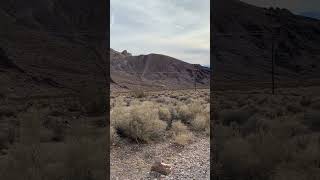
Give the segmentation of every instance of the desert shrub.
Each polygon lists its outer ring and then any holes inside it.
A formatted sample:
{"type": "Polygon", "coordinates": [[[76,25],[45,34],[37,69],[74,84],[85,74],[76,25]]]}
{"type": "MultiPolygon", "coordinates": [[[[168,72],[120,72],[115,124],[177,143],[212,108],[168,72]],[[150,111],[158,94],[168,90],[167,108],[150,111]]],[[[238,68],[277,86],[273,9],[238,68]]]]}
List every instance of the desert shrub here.
{"type": "Polygon", "coordinates": [[[66,135],[66,132],[63,126],[59,124],[57,124],[53,127],[52,132],[53,132],[52,136],[52,140],[55,141],[60,142],[58,141],[63,141],[66,135]]]}
{"type": "Polygon", "coordinates": [[[181,96],[177,99],[179,99],[179,101],[185,101],[189,98],[185,96],[181,96]]]}
{"type": "Polygon", "coordinates": [[[142,90],[140,89],[136,89],[132,91],[131,95],[136,98],[142,98],[146,97],[146,93],[142,90]]]}
{"type": "Polygon", "coordinates": [[[116,97],[113,101],[113,107],[118,106],[126,106],[127,104],[124,97],[120,96],[116,97]]]}
{"type": "Polygon", "coordinates": [[[204,98],[205,102],[210,103],[210,95],[209,97],[207,96],[204,98]]]}
{"type": "Polygon", "coordinates": [[[275,179],[285,180],[289,179],[316,180],[320,178],[320,173],[318,170],[320,162],[319,163],[320,155],[320,143],[315,140],[310,141],[310,139],[309,139],[304,148],[294,148],[294,152],[292,149],[292,154],[291,161],[286,161],[279,164],[276,168],[275,175],[275,179]]]}
{"type": "MultiPolygon", "coordinates": [[[[50,140],[58,142],[63,141],[66,135],[66,129],[68,126],[67,121],[61,121],[61,117],[57,117],[48,116],[45,118],[43,118],[42,124],[45,128],[40,129],[44,136],[48,136],[46,137],[41,137],[45,139],[47,138],[50,138],[50,140]],[[51,132],[46,132],[49,131],[51,132]],[[48,137],[49,136],[51,137],[48,137]]],[[[61,114],[57,112],[59,111],[53,111],[55,112],[54,114],[58,115],[59,116],[61,114]]],[[[48,113],[51,115],[54,113],[48,113]]]]}
{"type": "Polygon", "coordinates": [[[4,120],[0,120],[0,154],[4,152],[1,152],[6,149],[9,145],[14,143],[16,139],[16,126],[13,119],[8,119],[6,120],[2,119],[4,120]]]}
{"type": "Polygon", "coordinates": [[[220,156],[220,154],[223,150],[224,143],[229,139],[235,136],[236,134],[233,129],[227,126],[224,126],[220,124],[216,124],[215,123],[213,132],[213,136],[212,140],[214,139],[214,141],[212,141],[213,146],[213,147],[215,150],[215,156],[216,160],[219,160],[220,156]]]}
{"type": "Polygon", "coordinates": [[[0,159],[1,166],[0,173],[0,177],[3,179],[12,179],[12,180],[24,178],[24,179],[41,180],[40,171],[41,164],[40,157],[40,140],[39,138],[40,116],[38,112],[33,110],[33,111],[27,113],[19,116],[20,124],[20,132],[19,143],[17,142],[10,146],[5,157],[0,159]]]}
{"type": "Polygon", "coordinates": [[[201,103],[202,102],[196,101],[194,102],[192,102],[189,106],[188,104],[189,108],[189,109],[193,116],[194,116],[198,113],[201,113],[202,112],[204,108],[201,103]]]}
{"type": "Polygon", "coordinates": [[[309,106],[311,103],[311,98],[309,97],[303,96],[301,100],[300,99],[300,104],[303,106],[309,106]]]}
{"type": "Polygon", "coordinates": [[[171,113],[169,109],[165,107],[160,107],[159,110],[159,117],[160,119],[168,122],[171,121],[171,113]]]}
{"type": "Polygon", "coordinates": [[[315,102],[314,101],[311,105],[311,108],[315,110],[320,110],[320,100],[319,100],[315,102]]]}
{"type": "Polygon", "coordinates": [[[22,178],[20,177],[22,177],[27,180],[40,180],[40,163],[39,159],[40,155],[39,150],[39,144],[13,144],[9,149],[6,156],[0,159],[0,165],[1,167],[0,172],[1,178],[6,179],[17,180],[22,178]]]}
{"type": "MultiPolygon", "coordinates": [[[[300,167],[308,167],[308,165],[312,167],[319,167],[320,163],[320,142],[315,138],[317,138],[315,135],[314,139],[310,140],[309,141],[305,147],[305,148],[299,150],[302,150],[297,153],[295,153],[295,160],[300,163],[299,164],[300,167]]],[[[319,139],[319,136],[318,137],[319,139]]]]}
{"type": "Polygon", "coordinates": [[[312,130],[316,130],[316,131],[320,130],[320,112],[313,110],[306,112],[304,116],[304,124],[309,128],[312,130]]]}
{"type": "Polygon", "coordinates": [[[272,121],[269,123],[270,127],[270,131],[271,131],[273,135],[277,136],[279,138],[290,138],[299,135],[307,133],[308,131],[304,124],[300,123],[299,121],[292,117],[283,117],[285,118],[274,120],[276,121],[272,121]]]}
{"type": "MultiPolygon", "coordinates": [[[[242,108],[238,110],[222,110],[220,101],[215,108],[218,120],[214,126],[212,142],[215,153],[216,164],[221,164],[221,169],[223,174],[222,178],[242,180],[253,179],[265,180],[274,179],[278,180],[297,179],[310,179],[312,180],[319,179],[320,175],[319,167],[320,167],[319,133],[314,131],[320,131],[320,115],[317,110],[313,105],[316,101],[314,98],[311,102],[310,97],[303,97],[301,100],[299,97],[283,96],[281,99],[276,96],[271,98],[267,97],[258,96],[250,105],[242,105],[242,108]],[[252,107],[259,101],[259,97],[261,101],[260,106],[256,106],[256,111],[252,111],[252,107]]],[[[224,98],[220,100],[234,102],[240,99],[224,98]]]]}
{"type": "Polygon", "coordinates": [[[16,112],[14,109],[15,108],[9,107],[0,107],[0,118],[1,116],[8,117],[15,116],[16,112]]]}
{"type": "Polygon", "coordinates": [[[116,131],[116,130],[112,125],[110,128],[110,140],[111,144],[115,144],[119,139],[119,137],[116,131]]]}
{"type": "Polygon", "coordinates": [[[162,97],[158,97],[156,100],[157,103],[166,104],[172,103],[170,102],[172,101],[171,98],[160,96],[162,97]]]}
{"type": "Polygon", "coordinates": [[[67,106],[68,111],[72,112],[76,112],[81,111],[81,105],[79,103],[75,102],[69,102],[68,104],[68,108],[67,106]]]}
{"type": "Polygon", "coordinates": [[[249,142],[245,139],[239,137],[235,137],[230,139],[225,142],[223,147],[223,151],[220,152],[220,160],[223,164],[223,168],[224,174],[232,178],[243,179],[249,178],[254,176],[254,172],[252,172],[252,170],[257,169],[257,165],[259,164],[259,158],[256,157],[254,152],[249,142]]]}
{"type": "Polygon", "coordinates": [[[88,114],[89,115],[95,116],[98,115],[103,115],[106,111],[106,94],[105,89],[94,89],[90,88],[92,89],[84,89],[79,95],[80,103],[83,108],[84,112],[88,114]]]}
{"type": "Polygon", "coordinates": [[[182,119],[180,120],[185,123],[189,123],[192,120],[193,116],[192,112],[190,111],[188,106],[183,104],[179,104],[181,105],[178,105],[176,111],[177,111],[178,119],[182,119]]]}
{"type": "MultiPolygon", "coordinates": [[[[287,163],[280,165],[275,171],[274,176],[274,180],[313,180],[308,177],[308,176],[311,176],[307,174],[306,173],[303,169],[296,168],[291,166],[295,166],[294,165],[293,163],[287,163]]],[[[314,180],[316,180],[315,178],[314,180]]]]}
{"type": "Polygon", "coordinates": [[[62,110],[56,110],[56,109],[48,113],[48,116],[55,116],[53,117],[65,116],[65,112],[60,111],[62,110]]]}
{"type": "Polygon", "coordinates": [[[105,166],[103,163],[104,158],[100,158],[105,156],[104,155],[103,147],[105,147],[107,147],[101,144],[104,142],[100,142],[100,146],[99,146],[98,142],[92,141],[94,142],[75,142],[74,144],[70,143],[68,145],[68,155],[66,161],[66,174],[68,179],[77,179],[82,180],[93,179],[91,180],[99,179],[103,179],[104,175],[105,166]],[[97,148],[93,151],[92,152],[92,147],[97,148]]]}
{"type": "Polygon", "coordinates": [[[54,136],[54,135],[53,131],[43,126],[41,126],[40,131],[40,142],[48,142],[52,141],[52,140],[54,136]]]}
{"type": "MultiPolygon", "coordinates": [[[[174,120],[180,119],[179,118],[179,114],[178,114],[176,106],[169,106],[169,110],[171,115],[171,119],[174,120]]],[[[172,125],[170,124],[169,124],[170,126],[172,125]]]]}
{"type": "Polygon", "coordinates": [[[252,115],[249,111],[239,110],[224,110],[219,113],[219,119],[220,117],[224,125],[229,125],[233,122],[234,122],[241,125],[242,124],[244,124],[252,115]]]}
{"type": "Polygon", "coordinates": [[[203,130],[209,131],[210,127],[210,120],[209,115],[211,114],[207,113],[198,113],[195,117],[191,122],[191,125],[194,130],[199,131],[205,131],[203,130]]]}
{"type": "Polygon", "coordinates": [[[1,92],[0,93],[0,100],[4,100],[6,97],[5,93],[1,92]]]}
{"type": "Polygon", "coordinates": [[[180,121],[175,121],[177,122],[173,122],[172,125],[171,129],[175,135],[185,133],[189,132],[188,131],[188,129],[186,125],[185,125],[180,121]]]}
{"type": "Polygon", "coordinates": [[[178,104],[176,110],[178,115],[178,119],[185,123],[190,124],[193,119],[195,118],[198,113],[202,113],[204,109],[204,108],[201,103],[197,102],[190,102],[192,103],[185,105],[187,104],[178,104]]]}
{"type": "Polygon", "coordinates": [[[1,156],[1,151],[6,148],[7,148],[8,144],[8,138],[6,132],[2,132],[4,131],[0,132],[0,154],[1,156]]]}
{"type": "Polygon", "coordinates": [[[90,179],[94,180],[99,179],[103,179],[105,176],[105,160],[106,162],[105,154],[105,150],[107,147],[107,140],[105,134],[107,129],[98,129],[95,127],[91,127],[88,123],[81,119],[73,124],[72,122],[72,128],[68,132],[68,136],[66,136],[64,143],[46,143],[41,145],[41,158],[44,163],[41,173],[42,173],[42,179],[58,180],[63,179],[73,179],[86,180],[90,179]]]}
{"type": "Polygon", "coordinates": [[[175,94],[172,94],[168,96],[173,99],[175,99],[179,97],[175,94]]]}
{"type": "Polygon", "coordinates": [[[192,139],[192,134],[188,129],[186,125],[184,125],[181,121],[177,121],[172,123],[171,131],[173,132],[173,136],[174,142],[175,143],[179,145],[185,145],[189,143],[192,139]]]}
{"type": "Polygon", "coordinates": [[[158,111],[154,103],[150,102],[141,103],[143,104],[127,107],[128,108],[118,107],[114,108],[111,114],[112,121],[114,121],[115,127],[119,132],[127,137],[131,138],[137,141],[149,142],[149,141],[158,139],[163,137],[167,124],[159,119],[158,111]]]}
{"type": "Polygon", "coordinates": [[[301,107],[296,104],[289,104],[287,107],[287,109],[289,112],[296,113],[302,112],[303,110],[301,107]]]}
{"type": "Polygon", "coordinates": [[[270,123],[266,122],[269,121],[264,118],[259,116],[251,116],[243,125],[242,127],[243,131],[244,134],[248,134],[261,131],[267,131],[270,127],[270,123]]]}
{"type": "Polygon", "coordinates": [[[226,175],[230,175],[231,178],[244,179],[268,179],[272,176],[273,172],[278,164],[290,158],[290,154],[288,150],[287,144],[276,137],[270,134],[259,133],[257,134],[252,134],[247,137],[241,137],[237,136],[229,138],[223,143],[223,147],[219,153],[218,152],[220,162],[223,164],[223,169],[226,175]]]}

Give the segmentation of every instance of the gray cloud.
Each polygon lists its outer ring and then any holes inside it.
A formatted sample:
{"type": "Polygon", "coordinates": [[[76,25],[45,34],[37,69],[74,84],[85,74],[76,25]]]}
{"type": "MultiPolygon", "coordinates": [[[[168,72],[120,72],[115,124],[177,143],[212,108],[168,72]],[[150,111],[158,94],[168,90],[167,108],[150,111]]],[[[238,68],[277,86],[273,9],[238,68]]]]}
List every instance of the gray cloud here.
{"type": "Polygon", "coordinates": [[[117,50],[121,50],[126,49],[136,55],[154,53],[165,54],[191,63],[204,64],[210,64],[210,5],[210,0],[129,0],[123,1],[115,0],[111,0],[111,47],[117,50]]]}

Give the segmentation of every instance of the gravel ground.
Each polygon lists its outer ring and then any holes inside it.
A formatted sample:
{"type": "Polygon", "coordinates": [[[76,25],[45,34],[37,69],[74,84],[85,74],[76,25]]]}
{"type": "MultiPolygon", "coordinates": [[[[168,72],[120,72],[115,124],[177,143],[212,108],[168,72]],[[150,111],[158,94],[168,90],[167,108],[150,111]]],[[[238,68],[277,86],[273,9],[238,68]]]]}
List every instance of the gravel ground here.
{"type": "Polygon", "coordinates": [[[210,147],[209,138],[201,136],[202,137],[195,137],[193,143],[190,144],[184,147],[178,147],[169,142],[166,142],[154,144],[143,145],[124,143],[111,147],[111,180],[119,180],[160,179],[177,180],[181,179],[185,180],[192,179],[202,180],[206,179],[210,179],[210,163],[209,159],[210,151],[210,147]],[[156,158],[161,158],[164,163],[173,164],[172,173],[167,176],[164,176],[154,172],[150,172],[151,167],[156,158]]]}

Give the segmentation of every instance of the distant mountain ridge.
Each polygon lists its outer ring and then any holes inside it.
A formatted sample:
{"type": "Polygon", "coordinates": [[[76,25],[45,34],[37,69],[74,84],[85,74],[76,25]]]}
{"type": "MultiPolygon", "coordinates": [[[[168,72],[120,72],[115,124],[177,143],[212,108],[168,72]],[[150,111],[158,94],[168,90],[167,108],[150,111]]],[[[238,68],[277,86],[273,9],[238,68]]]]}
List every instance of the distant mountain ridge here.
{"type": "Polygon", "coordinates": [[[145,55],[133,56],[126,51],[120,53],[110,48],[110,64],[111,78],[113,83],[111,85],[112,89],[122,88],[123,89],[145,88],[152,89],[169,89],[190,88],[194,86],[194,79],[199,87],[209,87],[210,69],[200,65],[196,65],[190,64],[185,62],[165,55],[157,54],[151,54],[145,55]],[[193,76],[196,75],[196,78],[193,76]]]}

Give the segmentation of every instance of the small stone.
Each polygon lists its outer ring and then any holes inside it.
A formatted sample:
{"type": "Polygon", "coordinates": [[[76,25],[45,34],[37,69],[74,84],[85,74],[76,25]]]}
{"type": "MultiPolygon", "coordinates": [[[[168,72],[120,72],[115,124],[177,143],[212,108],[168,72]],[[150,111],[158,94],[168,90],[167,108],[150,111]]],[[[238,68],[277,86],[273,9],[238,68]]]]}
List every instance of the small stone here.
{"type": "Polygon", "coordinates": [[[156,161],[151,168],[151,171],[154,171],[167,176],[168,175],[170,174],[172,170],[172,166],[170,164],[166,164],[158,161],[156,161]]]}

